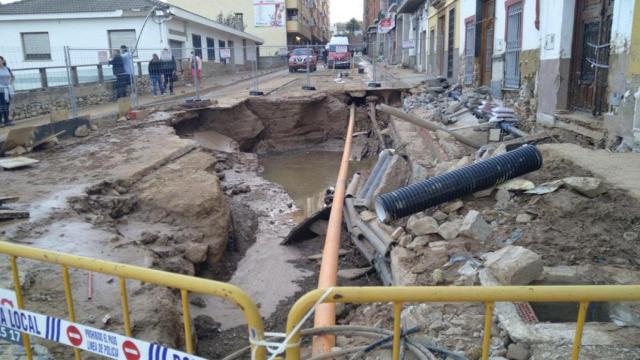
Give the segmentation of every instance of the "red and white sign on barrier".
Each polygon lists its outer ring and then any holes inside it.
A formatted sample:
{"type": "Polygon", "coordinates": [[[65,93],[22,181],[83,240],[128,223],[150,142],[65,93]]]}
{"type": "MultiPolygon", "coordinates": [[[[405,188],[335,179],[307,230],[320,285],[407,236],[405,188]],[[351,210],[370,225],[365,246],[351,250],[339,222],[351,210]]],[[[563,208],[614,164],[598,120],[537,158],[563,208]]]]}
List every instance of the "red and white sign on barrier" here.
{"type": "MultiPolygon", "coordinates": [[[[111,359],[122,360],[204,360],[205,359],[176,350],[117,334],[40,314],[18,309],[4,302],[0,307],[0,327],[5,327],[17,331],[91,352],[111,359]]],[[[0,288],[0,295],[5,291],[0,288]]]]}
{"type": "MultiPolygon", "coordinates": [[[[8,327],[4,326],[3,327],[0,322],[0,340],[5,340],[19,345],[23,345],[21,333],[8,327]]],[[[0,289],[0,305],[5,306],[12,308],[17,308],[17,301],[16,297],[15,292],[8,290],[0,289]]]]}

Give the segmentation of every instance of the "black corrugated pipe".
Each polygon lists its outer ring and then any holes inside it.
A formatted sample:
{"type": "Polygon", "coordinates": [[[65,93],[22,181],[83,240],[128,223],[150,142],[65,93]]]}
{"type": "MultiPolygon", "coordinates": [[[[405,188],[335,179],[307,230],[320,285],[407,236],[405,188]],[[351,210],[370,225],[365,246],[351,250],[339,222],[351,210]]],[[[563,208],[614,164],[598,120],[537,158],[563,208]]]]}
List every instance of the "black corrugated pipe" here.
{"type": "Polygon", "coordinates": [[[448,201],[486,189],[541,168],[543,162],[542,153],[534,146],[524,146],[510,152],[461,168],[397,190],[378,196],[376,200],[376,213],[381,222],[387,222],[408,216],[448,201]]]}

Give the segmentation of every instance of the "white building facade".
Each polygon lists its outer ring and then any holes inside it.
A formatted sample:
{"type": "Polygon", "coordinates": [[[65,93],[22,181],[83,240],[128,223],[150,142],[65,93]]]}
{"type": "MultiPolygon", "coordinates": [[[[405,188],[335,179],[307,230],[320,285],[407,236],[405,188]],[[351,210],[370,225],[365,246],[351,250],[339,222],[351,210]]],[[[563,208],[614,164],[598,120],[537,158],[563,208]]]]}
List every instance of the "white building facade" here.
{"type": "MultiPolygon", "coordinates": [[[[45,68],[54,86],[57,79],[65,77],[67,62],[75,66],[102,64],[110,56],[113,49],[119,49],[122,44],[132,49],[137,45],[136,60],[142,62],[149,61],[154,53],[160,55],[163,49],[170,47],[177,60],[187,58],[191,51],[195,51],[206,62],[222,62],[242,65],[256,58],[257,47],[264,42],[261,38],[224,25],[174,6],[164,6],[160,9],[156,8],[157,3],[146,0],[132,0],[126,9],[115,9],[108,0],[96,5],[94,0],[54,0],[48,2],[56,5],[45,11],[27,6],[33,0],[28,0],[0,6],[0,32],[2,39],[0,46],[0,55],[6,59],[9,67],[16,71],[38,73],[39,69],[45,68]],[[65,59],[65,47],[69,47],[69,59],[65,59]],[[64,12],[66,7],[73,10],[64,12]]],[[[78,72],[82,78],[84,72],[80,68],[78,72]]]]}

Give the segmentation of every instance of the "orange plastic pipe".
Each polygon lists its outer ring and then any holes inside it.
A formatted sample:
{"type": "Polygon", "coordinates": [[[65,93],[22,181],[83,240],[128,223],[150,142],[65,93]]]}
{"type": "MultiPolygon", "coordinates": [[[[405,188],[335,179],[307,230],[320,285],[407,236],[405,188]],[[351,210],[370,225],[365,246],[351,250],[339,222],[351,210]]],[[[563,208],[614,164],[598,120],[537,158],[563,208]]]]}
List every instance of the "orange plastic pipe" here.
{"type": "MultiPolygon", "coordinates": [[[[319,276],[319,280],[318,289],[324,289],[337,286],[337,275],[340,244],[343,215],[344,201],[347,183],[350,156],[355,118],[355,104],[352,104],[343,154],[334,193],[333,201],[324,245],[323,254],[319,276]]],[[[335,303],[327,303],[321,304],[316,308],[314,326],[317,327],[326,327],[335,325],[335,303]]],[[[314,336],[312,350],[313,354],[316,355],[330,352],[335,344],[335,336],[330,335],[314,336]]]]}

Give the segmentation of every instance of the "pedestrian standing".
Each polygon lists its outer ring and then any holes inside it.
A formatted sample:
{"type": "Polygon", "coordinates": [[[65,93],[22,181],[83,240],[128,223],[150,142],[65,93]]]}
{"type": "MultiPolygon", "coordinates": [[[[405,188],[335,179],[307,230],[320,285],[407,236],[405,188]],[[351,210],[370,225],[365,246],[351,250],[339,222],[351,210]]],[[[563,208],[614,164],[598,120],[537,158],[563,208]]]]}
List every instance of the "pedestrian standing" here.
{"type": "Polygon", "coordinates": [[[115,85],[116,99],[126,97],[126,88],[128,81],[128,75],[125,73],[124,64],[120,51],[116,49],[117,50],[113,50],[112,57],[109,63],[112,67],[113,74],[116,79],[115,85]]]}
{"type": "Polygon", "coordinates": [[[165,48],[162,53],[161,58],[161,66],[162,74],[164,78],[164,90],[169,89],[170,95],[174,95],[174,82],[176,78],[176,69],[177,71],[176,61],[172,53],[169,49],[165,48]]]}
{"type": "Polygon", "coordinates": [[[13,85],[15,78],[11,70],[8,66],[4,57],[0,56],[0,127],[11,126],[14,124],[10,119],[10,107],[11,99],[15,95],[13,85]]]}
{"type": "Polygon", "coordinates": [[[202,62],[201,58],[192,51],[191,54],[191,58],[190,60],[191,64],[192,76],[195,82],[196,77],[198,81],[201,81],[202,77],[202,62]]]}
{"type": "Polygon", "coordinates": [[[122,45],[120,48],[124,68],[124,72],[127,76],[122,78],[125,83],[125,91],[128,91],[128,87],[132,84],[133,78],[133,59],[126,45],[122,45]]]}
{"type": "Polygon", "coordinates": [[[162,63],[159,58],[157,54],[153,54],[148,66],[148,71],[152,84],[152,91],[154,97],[158,96],[158,90],[161,96],[165,94],[165,88],[161,78],[162,74],[162,63]]]}

